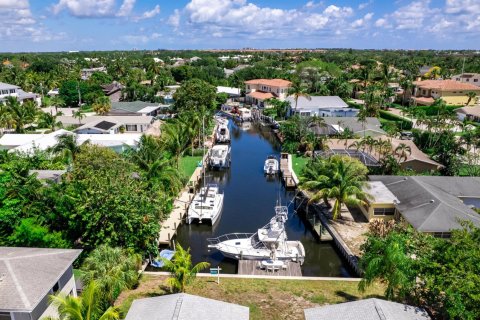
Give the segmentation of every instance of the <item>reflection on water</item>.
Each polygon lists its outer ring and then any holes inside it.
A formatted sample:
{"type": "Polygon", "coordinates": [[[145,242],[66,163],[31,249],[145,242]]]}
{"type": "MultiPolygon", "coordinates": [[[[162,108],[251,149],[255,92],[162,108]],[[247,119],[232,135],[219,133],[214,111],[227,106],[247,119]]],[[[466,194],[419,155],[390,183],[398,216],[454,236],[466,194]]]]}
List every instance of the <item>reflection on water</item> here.
{"type": "Polygon", "coordinates": [[[213,182],[218,184],[224,193],[224,203],[222,215],[214,226],[207,224],[201,224],[183,225],[179,227],[176,239],[182,246],[191,248],[193,262],[208,261],[214,267],[220,265],[224,273],[236,273],[236,261],[224,258],[222,254],[215,250],[208,251],[206,238],[216,237],[226,233],[242,232],[253,233],[259,228],[265,225],[274,214],[274,207],[279,197],[283,205],[289,205],[289,219],[286,224],[286,228],[289,239],[302,241],[306,251],[306,259],[302,267],[303,275],[310,276],[350,276],[349,270],[331,243],[319,243],[299,216],[295,213],[291,202],[294,197],[294,192],[283,190],[279,177],[264,177],[263,168],[264,162],[268,155],[273,154],[279,156],[280,146],[268,127],[252,124],[241,128],[231,122],[230,127],[232,139],[231,145],[232,161],[230,169],[221,171],[208,171],[207,176],[207,182],[213,182]]]}

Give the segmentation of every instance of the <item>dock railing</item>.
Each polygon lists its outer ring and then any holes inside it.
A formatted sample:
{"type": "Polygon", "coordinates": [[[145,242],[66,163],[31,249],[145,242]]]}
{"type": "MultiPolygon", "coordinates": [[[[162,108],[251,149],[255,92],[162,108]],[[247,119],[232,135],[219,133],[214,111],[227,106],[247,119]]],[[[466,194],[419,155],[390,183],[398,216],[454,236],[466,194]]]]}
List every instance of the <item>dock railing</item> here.
{"type": "Polygon", "coordinates": [[[224,241],[239,239],[245,239],[250,238],[255,234],[251,233],[231,233],[229,234],[225,234],[215,238],[207,238],[208,246],[214,246],[224,241]]]}

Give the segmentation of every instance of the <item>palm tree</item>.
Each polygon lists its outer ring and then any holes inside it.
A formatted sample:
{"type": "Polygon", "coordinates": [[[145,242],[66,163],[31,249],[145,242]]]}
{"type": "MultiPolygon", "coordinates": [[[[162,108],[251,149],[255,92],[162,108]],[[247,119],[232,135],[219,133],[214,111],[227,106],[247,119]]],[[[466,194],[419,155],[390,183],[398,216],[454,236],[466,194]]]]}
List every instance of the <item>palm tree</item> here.
{"type": "Polygon", "coordinates": [[[10,114],[9,109],[6,104],[2,103],[0,103],[0,129],[1,129],[0,133],[3,134],[5,128],[9,129],[14,126],[14,120],[11,113],[10,114]]]}
{"type": "Polygon", "coordinates": [[[161,138],[164,146],[164,150],[168,151],[175,160],[176,166],[178,170],[180,158],[188,147],[189,144],[188,137],[185,133],[186,133],[186,125],[179,121],[167,124],[163,126],[163,133],[161,138]]]}
{"type": "Polygon", "coordinates": [[[406,100],[407,94],[408,93],[410,93],[411,96],[411,91],[413,88],[413,81],[412,83],[411,79],[405,78],[401,80],[400,84],[403,90],[402,104],[403,106],[406,100]]]}
{"type": "Polygon", "coordinates": [[[91,252],[85,260],[81,268],[81,278],[84,283],[90,283],[94,281],[102,295],[101,300],[105,301],[105,307],[112,306],[118,296],[124,289],[131,288],[138,283],[139,276],[138,271],[141,261],[140,255],[134,254],[129,254],[125,249],[119,248],[114,248],[104,245],[102,245],[91,252]]]}
{"type": "Polygon", "coordinates": [[[71,163],[75,161],[77,154],[81,151],[81,147],[78,144],[77,139],[75,134],[66,134],[59,135],[57,138],[58,143],[53,147],[51,151],[56,154],[63,154],[67,162],[67,163],[71,163]]]}
{"type": "Polygon", "coordinates": [[[288,90],[288,95],[294,97],[295,105],[294,112],[296,113],[299,98],[302,97],[306,98],[307,100],[311,100],[311,98],[307,91],[307,89],[302,86],[301,81],[299,78],[295,78],[297,79],[294,79],[291,86],[288,90]]]}
{"type": "Polygon", "coordinates": [[[94,280],[87,285],[80,297],[67,296],[61,295],[51,295],[50,297],[52,304],[58,308],[59,319],[51,317],[45,319],[49,320],[113,320],[120,319],[120,315],[116,307],[110,307],[105,311],[101,310],[99,298],[100,294],[98,286],[94,280]]]}
{"type": "Polygon", "coordinates": [[[474,98],[478,95],[475,92],[471,91],[467,93],[468,100],[467,101],[466,106],[468,106],[473,99],[476,99],[474,98]]]}
{"type": "Polygon", "coordinates": [[[317,202],[322,199],[328,205],[328,199],[334,199],[334,205],[332,209],[332,218],[335,219],[341,217],[341,209],[342,205],[366,205],[367,194],[362,190],[368,169],[358,160],[343,156],[333,156],[326,160],[321,159],[312,161],[313,164],[307,165],[303,175],[301,185],[310,191],[314,192],[308,203],[317,202]]]}
{"type": "Polygon", "coordinates": [[[170,272],[171,276],[168,280],[170,287],[176,292],[185,292],[186,286],[190,283],[195,279],[197,273],[204,269],[208,268],[210,264],[206,262],[201,262],[193,266],[191,261],[190,248],[188,250],[184,250],[180,244],[176,244],[175,255],[171,261],[164,258],[161,258],[164,263],[164,268],[170,272]]]}
{"type": "Polygon", "coordinates": [[[7,98],[6,107],[11,116],[11,122],[17,133],[23,133],[25,125],[34,121],[38,112],[38,109],[34,102],[30,100],[23,103],[23,105],[18,101],[16,97],[9,96],[7,98]]]}
{"type": "Polygon", "coordinates": [[[83,113],[79,110],[78,110],[74,112],[72,116],[74,116],[72,117],[78,119],[79,123],[80,126],[81,124],[81,120],[86,117],[84,113],[83,113]]]}
{"type": "Polygon", "coordinates": [[[65,102],[60,96],[56,95],[57,96],[52,97],[50,101],[50,104],[54,106],[55,108],[56,113],[58,113],[58,108],[61,108],[65,106],[65,102]]]}
{"type": "Polygon", "coordinates": [[[97,98],[92,106],[93,110],[98,114],[100,115],[104,115],[108,113],[111,109],[111,102],[109,97],[103,96],[98,98],[97,98]]]}
{"type": "Polygon", "coordinates": [[[400,143],[395,149],[395,156],[396,154],[399,158],[399,162],[400,161],[403,159],[406,161],[409,155],[411,155],[412,150],[410,149],[412,148],[404,143],[400,143]]]}
{"type": "Polygon", "coordinates": [[[57,116],[47,112],[41,112],[39,115],[38,126],[42,128],[50,128],[54,132],[56,127],[60,127],[62,124],[61,122],[57,121],[57,116]]]}

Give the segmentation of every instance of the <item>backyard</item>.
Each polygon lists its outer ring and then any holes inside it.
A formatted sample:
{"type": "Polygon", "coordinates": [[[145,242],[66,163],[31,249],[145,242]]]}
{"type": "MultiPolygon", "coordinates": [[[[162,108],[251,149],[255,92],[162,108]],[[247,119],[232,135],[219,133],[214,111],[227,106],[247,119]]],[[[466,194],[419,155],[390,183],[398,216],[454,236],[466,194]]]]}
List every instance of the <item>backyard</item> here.
{"type": "MultiPolygon", "coordinates": [[[[193,284],[187,287],[187,293],[247,306],[250,308],[250,319],[303,319],[303,309],[328,304],[333,304],[371,297],[382,297],[384,289],[381,285],[374,285],[364,293],[359,293],[357,289],[358,281],[334,281],[278,280],[256,279],[221,278],[219,286],[213,278],[199,277],[193,284]]],[[[139,286],[135,289],[122,292],[115,304],[126,314],[133,300],[139,298],[156,296],[169,293],[165,276],[143,275],[139,286]]]]}
{"type": "Polygon", "coordinates": [[[300,177],[303,169],[310,159],[310,158],[297,155],[292,155],[292,166],[293,170],[296,174],[299,179],[300,177]]]}
{"type": "Polygon", "coordinates": [[[180,171],[184,177],[189,178],[190,178],[197,167],[199,162],[202,160],[202,156],[185,156],[181,158],[180,159],[180,163],[179,167],[180,171]]]}

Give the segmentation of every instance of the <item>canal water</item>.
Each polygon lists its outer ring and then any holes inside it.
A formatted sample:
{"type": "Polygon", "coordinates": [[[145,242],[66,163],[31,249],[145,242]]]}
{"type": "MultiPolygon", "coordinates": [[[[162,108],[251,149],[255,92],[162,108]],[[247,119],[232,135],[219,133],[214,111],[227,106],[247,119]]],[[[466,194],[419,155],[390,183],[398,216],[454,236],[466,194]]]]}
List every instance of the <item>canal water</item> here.
{"type": "Polygon", "coordinates": [[[175,241],[179,242],[184,248],[190,247],[193,262],[207,261],[214,267],[220,266],[223,273],[237,273],[237,261],[225,258],[219,251],[207,249],[207,239],[229,233],[254,233],[259,228],[264,226],[274,214],[274,207],[280,198],[282,205],[289,205],[289,218],[286,224],[287,233],[289,240],[300,240],[305,247],[306,258],[301,270],[304,276],[343,276],[348,277],[353,274],[334,246],[333,242],[318,242],[302,219],[294,211],[294,191],[287,191],[283,188],[279,177],[271,178],[265,177],[263,173],[263,164],[268,155],[274,154],[278,157],[280,153],[280,146],[276,138],[268,127],[263,127],[259,124],[236,124],[230,121],[232,162],[230,169],[223,171],[207,171],[206,180],[210,183],[217,183],[220,187],[224,194],[224,204],[222,214],[214,227],[209,224],[184,224],[179,227],[175,241]]]}

